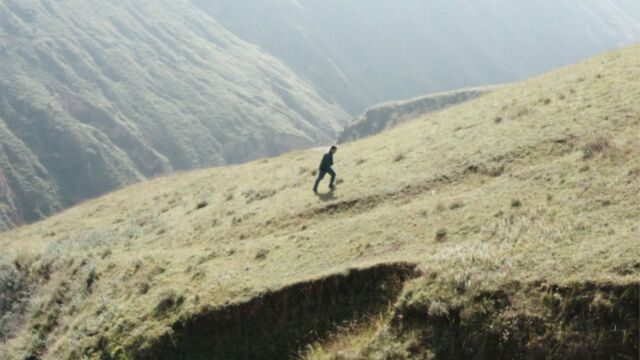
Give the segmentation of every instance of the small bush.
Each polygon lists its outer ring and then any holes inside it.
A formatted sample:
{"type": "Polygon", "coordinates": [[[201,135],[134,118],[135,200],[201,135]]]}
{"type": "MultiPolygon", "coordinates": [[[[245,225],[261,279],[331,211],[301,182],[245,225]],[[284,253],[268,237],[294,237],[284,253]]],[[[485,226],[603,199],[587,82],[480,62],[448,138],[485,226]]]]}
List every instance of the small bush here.
{"type": "Polygon", "coordinates": [[[495,124],[499,124],[503,122],[503,118],[499,116],[495,118],[494,121],[495,124]]]}
{"type": "Polygon", "coordinates": [[[363,164],[368,160],[361,158],[356,160],[356,165],[358,165],[358,166],[363,164]]]}
{"type": "Polygon", "coordinates": [[[260,249],[256,254],[255,259],[258,260],[265,260],[269,252],[267,249],[260,249]]]}
{"type": "Polygon", "coordinates": [[[522,207],[522,202],[518,199],[513,199],[511,202],[511,207],[514,208],[518,208],[522,207]]]}
{"type": "Polygon", "coordinates": [[[196,210],[199,210],[204,208],[208,206],[209,205],[207,201],[203,201],[199,202],[196,206],[196,210]]]}
{"type": "Polygon", "coordinates": [[[517,112],[516,117],[522,117],[528,115],[530,112],[531,111],[527,108],[522,108],[517,112]]]}
{"type": "Polygon", "coordinates": [[[395,155],[394,160],[393,158],[394,162],[399,162],[405,159],[405,155],[402,153],[398,153],[400,154],[395,155]]]}
{"type": "Polygon", "coordinates": [[[456,199],[449,205],[449,209],[452,210],[459,209],[465,206],[465,205],[462,199],[456,199]]]}
{"type": "Polygon", "coordinates": [[[162,294],[158,303],[154,311],[156,316],[162,316],[172,311],[174,311],[182,305],[184,301],[184,296],[178,295],[173,291],[169,291],[162,294]]]}
{"type": "Polygon", "coordinates": [[[277,192],[275,190],[271,189],[263,189],[261,190],[256,191],[254,190],[250,190],[243,193],[243,195],[247,200],[247,204],[249,204],[253,202],[264,200],[274,196],[277,192]]]}
{"type": "Polygon", "coordinates": [[[582,147],[583,157],[585,160],[593,158],[598,155],[601,154],[608,156],[612,155],[613,149],[615,149],[615,146],[610,138],[606,136],[600,136],[587,143],[582,147]]]}
{"type": "Polygon", "coordinates": [[[98,276],[95,268],[91,268],[87,276],[86,283],[86,288],[87,292],[91,292],[93,284],[95,283],[98,278],[98,276]]]}
{"type": "Polygon", "coordinates": [[[139,294],[142,295],[143,295],[147,294],[151,287],[149,283],[145,281],[138,284],[137,289],[139,294]]]}
{"type": "Polygon", "coordinates": [[[437,242],[441,242],[445,241],[447,236],[447,232],[446,229],[442,228],[443,229],[439,229],[436,234],[435,239],[437,242]]]}

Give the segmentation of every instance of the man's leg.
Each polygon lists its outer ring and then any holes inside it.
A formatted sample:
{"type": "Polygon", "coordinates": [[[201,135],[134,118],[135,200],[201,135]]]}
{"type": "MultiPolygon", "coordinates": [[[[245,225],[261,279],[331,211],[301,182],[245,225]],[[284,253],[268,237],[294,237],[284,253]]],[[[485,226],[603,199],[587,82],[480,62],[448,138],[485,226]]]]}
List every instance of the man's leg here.
{"type": "Polygon", "coordinates": [[[317,191],[319,184],[326,174],[326,172],[322,170],[319,170],[318,176],[314,185],[313,190],[314,192],[318,192],[317,191]]]}
{"type": "Polygon", "coordinates": [[[334,170],[333,169],[329,169],[327,172],[330,174],[331,178],[329,187],[332,188],[334,188],[335,178],[336,180],[336,174],[334,170]]]}

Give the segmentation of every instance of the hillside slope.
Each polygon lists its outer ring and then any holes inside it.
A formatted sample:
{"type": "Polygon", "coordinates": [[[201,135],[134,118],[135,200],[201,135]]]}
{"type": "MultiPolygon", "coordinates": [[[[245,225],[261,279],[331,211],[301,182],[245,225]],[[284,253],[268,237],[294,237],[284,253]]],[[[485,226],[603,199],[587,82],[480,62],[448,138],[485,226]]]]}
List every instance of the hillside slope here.
{"type": "Polygon", "coordinates": [[[286,63],[301,76],[309,80],[326,96],[336,100],[354,117],[378,103],[428,94],[490,84],[507,83],[543,72],[596,54],[640,41],[640,2],[635,0],[597,1],[560,0],[542,2],[534,0],[425,1],[421,0],[388,1],[380,0],[295,0],[191,0],[198,6],[218,20],[223,26],[242,38],[260,46],[286,63]]]}
{"type": "Polygon", "coordinates": [[[343,143],[360,139],[371,136],[394,127],[408,120],[419,118],[429,113],[436,112],[461,103],[472,100],[488,93],[498,88],[496,87],[483,87],[481,88],[473,88],[435,94],[431,94],[402,101],[389,102],[377,105],[366,111],[361,115],[348,123],[340,134],[338,142],[343,143]]]}
{"type": "Polygon", "coordinates": [[[332,142],[346,117],[340,107],[329,103],[279,61],[228,32],[211,18],[185,1],[168,3],[154,0],[142,2],[118,1],[27,1],[1,0],[0,5],[0,199],[0,229],[38,219],[59,209],[139,180],[173,171],[236,163],[293,150],[332,142]]]}
{"type": "Polygon", "coordinates": [[[336,156],[339,189],[314,196],[310,188],[321,152],[311,150],[242,165],[194,172],[141,183],[68,210],[47,220],[0,235],[0,331],[0,354],[9,359],[123,358],[262,359],[285,358],[307,348],[307,358],[415,359],[420,358],[587,358],[634,357],[638,350],[640,263],[639,228],[640,122],[640,47],[636,46],[597,57],[497,91],[430,116],[430,121],[412,121],[382,134],[342,146],[336,156]],[[364,324],[326,344],[324,340],[334,324],[364,324]]]}

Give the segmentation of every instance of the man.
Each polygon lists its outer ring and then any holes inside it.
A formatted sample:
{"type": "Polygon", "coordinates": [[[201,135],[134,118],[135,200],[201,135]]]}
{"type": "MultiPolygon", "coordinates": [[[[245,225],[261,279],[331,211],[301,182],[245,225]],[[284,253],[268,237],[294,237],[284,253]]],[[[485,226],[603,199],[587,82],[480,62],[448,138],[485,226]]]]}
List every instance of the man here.
{"type": "Polygon", "coordinates": [[[331,177],[329,188],[334,190],[334,184],[336,176],[335,171],[331,168],[333,165],[333,156],[337,151],[337,146],[332,146],[329,152],[324,155],[320,164],[318,176],[313,188],[314,193],[317,193],[319,184],[328,172],[331,177]]]}

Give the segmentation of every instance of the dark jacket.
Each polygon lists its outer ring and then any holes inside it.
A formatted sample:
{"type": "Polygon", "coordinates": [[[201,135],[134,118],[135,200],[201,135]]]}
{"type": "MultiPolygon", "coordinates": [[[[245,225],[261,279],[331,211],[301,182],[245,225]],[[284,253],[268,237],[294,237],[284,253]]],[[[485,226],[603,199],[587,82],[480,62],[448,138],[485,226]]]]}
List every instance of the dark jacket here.
{"type": "Polygon", "coordinates": [[[325,171],[330,169],[333,164],[333,154],[330,152],[324,155],[321,162],[320,167],[319,169],[325,171]]]}

